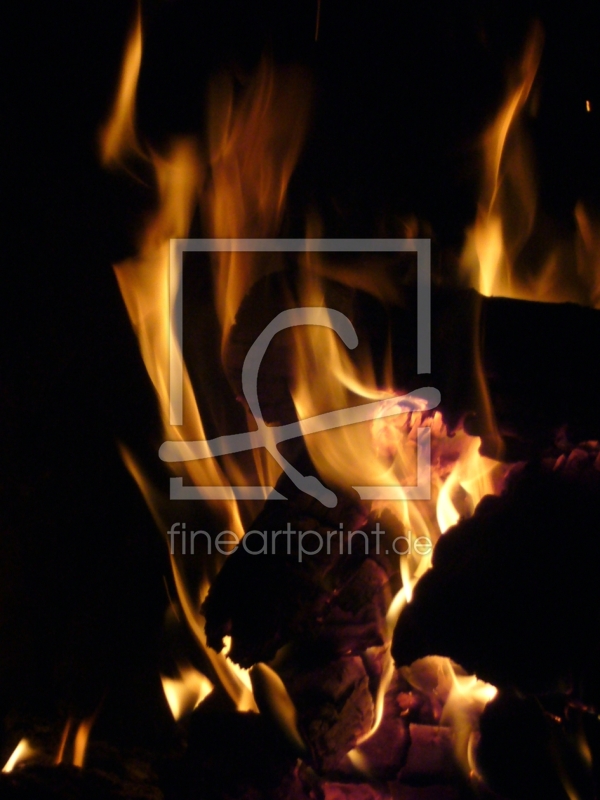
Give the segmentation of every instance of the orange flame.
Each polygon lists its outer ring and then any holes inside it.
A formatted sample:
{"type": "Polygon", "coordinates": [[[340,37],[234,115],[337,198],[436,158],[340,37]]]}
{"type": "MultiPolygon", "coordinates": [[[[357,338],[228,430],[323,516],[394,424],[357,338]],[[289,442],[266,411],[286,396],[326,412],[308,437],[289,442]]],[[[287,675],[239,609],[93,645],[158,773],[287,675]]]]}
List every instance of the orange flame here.
{"type": "Polygon", "coordinates": [[[519,130],[520,118],[529,98],[540,60],[543,38],[541,27],[535,26],[515,75],[512,79],[507,98],[495,120],[483,136],[483,186],[475,225],[468,235],[463,258],[463,268],[470,278],[473,286],[484,295],[529,296],[523,288],[515,286],[513,270],[515,258],[532,231],[536,208],[536,198],[533,177],[531,173],[531,156],[525,136],[519,130]],[[517,212],[512,217],[508,216],[508,208],[516,208],[517,212]]]}
{"type": "MultiPolygon", "coordinates": [[[[535,100],[533,89],[543,46],[543,35],[540,25],[536,23],[525,47],[521,61],[511,77],[505,101],[496,118],[482,137],[483,165],[479,207],[474,225],[468,232],[461,260],[462,268],[471,285],[483,294],[552,302],[576,302],[597,307],[600,301],[600,264],[597,257],[600,227],[580,202],[573,209],[575,237],[548,237],[548,223],[537,207],[537,189],[533,166],[533,150],[526,131],[525,116],[534,110],[535,100]]],[[[587,100],[586,110],[592,109],[587,100]]]]}
{"type": "MultiPolygon", "coordinates": [[[[170,348],[179,347],[170,325],[179,287],[170,278],[171,239],[188,238],[195,211],[201,210],[203,230],[216,239],[268,238],[281,233],[288,185],[303,143],[309,115],[310,92],[305,74],[296,69],[275,69],[265,60],[241,88],[225,77],[214,83],[210,91],[208,138],[205,158],[195,139],[178,139],[162,156],[140,146],[136,136],[134,103],[142,53],[141,17],[139,13],[128,44],[113,112],[101,135],[102,163],[115,164],[129,155],[146,153],[155,171],[159,206],[140,237],[138,255],[114,267],[116,278],[160,405],[164,439],[181,443],[206,440],[206,428],[222,415],[211,413],[219,398],[203,398],[202,413],[182,357],[183,423],[173,425],[169,376],[170,348]]],[[[373,421],[305,435],[305,444],[324,482],[335,487],[366,486],[402,487],[416,483],[419,428],[428,428],[434,447],[431,499],[409,502],[375,500],[372,505],[390,507],[412,536],[436,538],[460,517],[456,496],[459,489],[470,498],[471,510],[485,493],[497,490],[494,462],[478,455],[478,441],[461,434],[450,441],[439,414],[425,416],[418,411],[390,423],[384,416],[373,421]],[[452,469],[439,453],[454,450],[452,469]]],[[[514,292],[511,265],[530,232],[535,214],[533,183],[525,167],[525,146],[516,135],[519,118],[531,92],[541,51],[541,33],[534,32],[507,101],[485,139],[484,185],[480,210],[462,260],[475,286],[485,293],[514,292]],[[509,184],[523,203],[523,220],[511,240],[504,214],[509,184]]],[[[305,325],[292,330],[293,398],[299,420],[369,401],[395,403],[391,379],[382,390],[369,360],[354,361],[331,328],[305,325]]],[[[284,266],[280,255],[222,250],[213,255],[214,304],[220,326],[213,336],[224,349],[242,301],[256,280],[284,266]]],[[[171,562],[179,603],[216,680],[224,687],[239,708],[256,710],[249,674],[207,646],[198,608],[217,564],[203,570],[199,585],[192,586],[180,558],[171,551],[171,562]]],[[[394,284],[381,263],[357,275],[347,268],[334,269],[319,256],[307,253],[301,268],[300,305],[325,307],[325,277],[332,276],[381,298],[394,298],[394,284]]],[[[234,457],[185,461],[173,467],[174,474],[187,484],[228,487],[252,481],[254,474],[274,485],[281,468],[260,453],[252,464],[234,457]]],[[[182,669],[179,680],[163,678],[163,686],[175,719],[203,698],[212,686],[206,677],[190,668],[182,669]]],[[[432,556],[413,552],[398,558],[404,586],[390,605],[387,620],[390,633],[403,607],[410,602],[414,586],[430,565],[432,556]]],[[[172,511],[165,493],[154,488],[134,455],[122,447],[123,459],[137,482],[162,532],[168,529],[172,511]]],[[[241,538],[250,510],[231,499],[211,502],[213,515],[241,538]]],[[[453,672],[456,694],[478,705],[487,691],[474,677],[460,681],[453,672]]],[[[374,732],[382,719],[384,695],[394,670],[390,657],[377,695],[374,732]]],[[[82,722],[77,734],[74,760],[83,761],[89,726],[82,722]]],[[[590,251],[592,239],[583,211],[580,215],[582,253],[590,251]]]]}
{"type": "Polygon", "coordinates": [[[72,719],[69,717],[66,723],[62,733],[58,751],[54,763],[58,765],[62,763],[72,723],[72,719]]]}
{"type": "Polygon", "coordinates": [[[100,146],[101,160],[104,166],[119,164],[120,160],[126,155],[139,152],[135,124],[135,99],[142,57],[142,35],[141,6],[138,2],[137,11],[128,40],[122,65],[118,91],[108,123],[102,129],[100,135],[100,146]]]}
{"type": "MultiPolygon", "coordinates": [[[[179,346],[170,325],[176,295],[180,289],[170,273],[171,239],[188,238],[192,217],[198,207],[203,208],[206,227],[212,236],[222,238],[275,236],[281,223],[287,186],[303,140],[309,100],[305,77],[296,70],[275,70],[265,60],[240,93],[228,78],[214,83],[210,95],[208,161],[204,164],[194,139],[173,140],[169,152],[160,155],[140,146],[135,131],[135,98],[142,53],[141,19],[139,13],[128,43],[112,115],[101,133],[102,161],[114,165],[131,155],[144,156],[153,166],[159,195],[158,208],[140,237],[138,255],[114,267],[117,281],[160,404],[164,436],[168,440],[182,443],[206,439],[205,424],[180,352],[183,424],[173,424],[169,375],[170,355],[179,346]],[[281,113],[294,107],[295,114],[281,113]]],[[[215,257],[215,305],[220,319],[220,331],[215,331],[215,340],[225,341],[241,300],[255,279],[277,267],[272,260],[244,253],[221,253],[215,257]]],[[[180,606],[216,676],[240,709],[256,709],[247,674],[207,647],[197,607],[208,586],[188,588],[185,569],[171,549],[171,561],[180,606]]],[[[248,461],[232,458],[193,460],[173,466],[173,472],[186,485],[222,487],[227,498],[230,485],[248,483],[248,461]]],[[[122,456],[141,489],[160,529],[169,530],[173,510],[165,494],[153,487],[133,453],[122,447],[122,456]]],[[[244,531],[239,506],[234,499],[210,502],[221,527],[241,537],[244,531]]],[[[258,455],[253,466],[263,482],[273,483],[281,470],[258,455]]],[[[209,413],[216,418],[222,417],[219,397],[208,398],[209,413]]],[[[216,556],[209,570],[206,563],[202,579],[214,571],[222,557],[216,556]]],[[[248,518],[258,510],[249,505],[248,518]]]]}
{"type": "MultiPolygon", "coordinates": [[[[281,224],[287,188],[304,140],[309,113],[310,92],[307,77],[299,68],[275,69],[265,58],[239,98],[235,99],[235,88],[232,80],[223,78],[212,85],[209,101],[210,119],[208,138],[211,181],[203,197],[203,208],[210,234],[213,238],[265,238],[277,235],[281,224]]],[[[221,252],[216,254],[217,279],[216,286],[216,304],[222,328],[222,339],[226,341],[241,301],[255,280],[280,266],[272,254],[221,252]]]]}
{"type": "Polygon", "coordinates": [[[84,764],[89,737],[92,728],[97,714],[93,714],[92,716],[82,721],[79,726],[76,733],[73,748],[73,765],[82,768],[84,764]]]}

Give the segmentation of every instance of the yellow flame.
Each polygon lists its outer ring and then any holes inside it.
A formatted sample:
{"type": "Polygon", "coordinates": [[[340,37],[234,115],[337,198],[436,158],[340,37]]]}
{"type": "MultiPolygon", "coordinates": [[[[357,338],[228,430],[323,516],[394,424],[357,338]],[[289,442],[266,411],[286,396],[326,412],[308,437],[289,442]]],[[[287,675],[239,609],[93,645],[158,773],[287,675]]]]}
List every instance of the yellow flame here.
{"type": "MultiPolygon", "coordinates": [[[[495,119],[482,136],[482,182],[478,209],[474,225],[468,232],[461,260],[462,267],[472,286],[486,296],[492,295],[549,302],[576,302],[597,307],[600,301],[600,267],[597,244],[600,237],[600,225],[591,219],[580,202],[574,207],[575,236],[551,236],[549,223],[538,209],[533,149],[526,130],[525,119],[527,112],[534,112],[533,88],[542,50],[543,38],[541,27],[537,24],[533,29],[523,53],[522,59],[510,78],[506,99],[495,119]]],[[[592,110],[588,99],[585,110],[592,110]]]]}
{"type": "MultiPolygon", "coordinates": [[[[226,636],[222,638],[224,643],[223,655],[227,659],[228,665],[231,670],[237,677],[241,683],[246,689],[251,696],[252,693],[252,685],[250,673],[250,670],[241,667],[229,659],[229,654],[232,642],[230,636],[226,636]]],[[[249,709],[241,708],[238,710],[247,710],[249,709]]]]}
{"type": "Polygon", "coordinates": [[[459,669],[450,660],[446,659],[446,664],[450,674],[452,682],[450,692],[445,703],[441,721],[450,724],[454,733],[454,742],[455,752],[458,762],[466,774],[477,771],[473,753],[473,737],[477,729],[477,724],[480,716],[487,703],[494,699],[497,694],[497,688],[480,680],[474,675],[468,675],[460,674],[459,669]]]}
{"type": "Polygon", "coordinates": [[[410,603],[412,599],[412,579],[410,575],[408,563],[406,557],[400,556],[400,571],[405,595],[406,599],[406,603],[410,603]]]}
{"type": "Polygon", "coordinates": [[[536,198],[531,166],[531,156],[526,139],[519,130],[520,117],[530,95],[540,59],[543,39],[541,28],[536,25],[527,44],[521,61],[509,88],[508,96],[496,118],[483,137],[483,183],[478,213],[474,227],[468,234],[462,261],[464,270],[469,274],[473,286],[485,295],[523,296],[523,291],[515,287],[512,269],[516,257],[531,232],[536,212],[536,198]],[[510,208],[516,208],[515,219],[508,219],[505,209],[510,204],[510,208]],[[509,221],[513,228],[508,236],[509,221]]]}
{"type": "Polygon", "coordinates": [[[29,760],[36,755],[36,752],[27,739],[23,738],[19,743],[6,763],[2,770],[3,773],[10,773],[19,764],[29,760]]]}
{"type": "Polygon", "coordinates": [[[459,457],[450,474],[443,484],[439,492],[436,511],[440,531],[444,533],[459,521],[461,515],[453,499],[457,490],[461,487],[469,498],[469,513],[473,511],[481,499],[488,494],[497,494],[499,487],[499,477],[503,477],[508,468],[495,460],[481,455],[479,451],[481,442],[479,438],[466,437],[466,446],[461,452],[459,457]]]}
{"type": "MultiPolygon", "coordinates": [[[[137,256],[115,266],[116,278],[160,405],[164,439],[181,442],[205,440],[208,419],[200,410],[185,363],[182,372],[184,424],[173,425],[169,378],[170,356],[178,345],[170,327],[175,299],[181,287],[173,284],[170,273],[170,239],[188,237],[195,212],[201,210],[203,231],[216,238],[267,238],[280,234],[284,219],[286,193],[305,135],[310,99],[306,76],[297,69],[276,69],[266,61],[240,87],[227,77],[214,82],[210,91],[208,137],[205,160],[196,140],[176,139],[165,153],[146,152],[156,177],[158,208],[141,234],[137,256]]],[[[334,486],[370,485],[395,487],[415,484],[419,427],[428,426],[439,448],[451,447],[440,415],[413,413],[392,424],[382,419],[305,436],[307,448],[324,481],[334,486]]],[[[293,398],[299,419],[357,405],[367,399],[394,403],[394,391],[379,387],[369,359],[353,360],[334,332],[325,327],[301,326],[292,331],[294,375],[293,398]]],[[[505,227],[500,216],[500,191],[513,128],[531,90],[541,44],[536,36],[524,57],[519,81],[486,139],[485,192],[472,239],[477,257],[478,287],[496,292],[506,243],[505,227]]],[[[413,536],[437,537],[438,528],[445,531],[457,513],[453,493],[460,485],[475,505],[487,490],[487,467],[466,438],[460,442],[460,459],[447,480],[440,462],[433,463],[432,500],[382,503],[393,511],[413,536]]],[[[216,559],[201,573],[202,586],[192,585],[180,557],[170,550],[172,569],[180,606],[215,679],[225,688],[239,710],[256,710],[249,673],[208,647],[199,610],[200,600],[218,566],[216,559]]],[[[223,251],[213,254],[215,305],[220,326],[214,337],[224,353],[239,306],[255,280],[283,267],[281,255],[223,251]]],[[[141,18],[139,12],[127,47],[113,112],[101,135],[102,161],[107,165],[144,152],[136,137],[134,104],[142,52],[141,18]]],[[[250,482],[254,473],[273,485],[281,468],[259,454],[252,463],[235,457],[190,461],[173,466],[173,473],[189,484],[226,487],[250,482]]],[[[210,688],[209,680],[194,670],[181,675],[179,681],[163,678],[165,692],[175,718],[210,688]]],[[[167,531],[172,511],[165,493],[154,488],[134,455],[122,447],[123,458],[141,490],[161,531],[167,531]]],[[[325,306],[324,276],[337,274],[319,256],[307,254],[301,270],[300,305],[325,306]]],[[[411,554],[399,560],[404,585],[390,606],[387,619],[390,632],[401,610],[411,599],[413,586],[430,566],[431,556],[411,554]]],[[[380,298],[393,299],[393,283],[379,264],[357,276],[346,268],[337,272],[348,286],[360,286],[380,298]]],[[[234,500],[212,502],[212,511],[225,527],[242,537],[244,512],[234,500]]],[[[377,694],[374,733],[383,715],[383,699],[394,669],[389,657],[377,694]]],[[[82,764],[91,721],[82,722],[76,734],[74,761],[82,764]]],[[[219,397],[202,398],[208,408],[221,402],[219,397]]],[[[530,209],[528,182],[521,193],[530,209]]],[[[475,693],[469,702],[480,702],[475,693]]],[[[533,214],[528,211],[526,229],[533,214]]],[[[389,352],[384,363],[392,364],[389,352]]]]}
{"type": "MultiPolygon", "coordinates": [[[[122,163],[129,155],[142,156],[152,165],[158,189],[158,208],[141,234],[137,256],[115,266],[115,273],[147,370],[159,400],[165,440],[180,442],[206,440],[206,418],[202,416],[179,347],[171,327],[174,301],[180,289],[170,270],[171,239],[189,237],[192,216],[199,208],[203,213],[203,229],[214,238],[256,238],[276,235],[282,220],[286,190],[304,138],[310,98],[306,76],[298,68],[275,69],[266,59],[241,88],[226,76],[214,82],[210,90],[207,159],[200,158],[198,142],[190,138],[174,140],[167,151],[159,154],[139,145],[135,124],[135,98],[142,54],[141,16],[139,10],[127,45],[113,111],[100,136],[102,161],[106,164],[122,163]],[[181,364],[183,424],[173,424],[169,369],[174,352],[181,364]]],[[[237,252],[216,254],[214,261],[215,305],[221,325],[210,338],[225,343],[240,302],[256,278],[280,267],[275,258],[237,252]]],[[[252,483],[273,485],[281,471],[274,462],[258,452],[253,464],[239,457],[193,460],[173,466],[173,473],[186,485],[222,487],[252,483]],[[259,476],[252,482],[252,470],[259,476]]],[[[187,571],[171,551],[171,562],[181,608],[207,659],[238,708],[256,710],[247,673],[207,648],[198,610],[198,586],[188,587],[187,571]]],[[[165,492],[156,491],[135,456],[122,446],[122,455],[163,532],[169,529],[173,510],[165,492]]],[[[220,527],[242,537],[245,530],[236,500],[211,501],[212,512],[220,527]]],[[[204,398],[212,421],[222,420],[222,401],[217,396],[204,398]]],[[[201,580],[214,575],[223,559],[219,554],[201,572],[201,580]]],[[[258,510],[256,503],[246,508],[247,522],[258,510]]]]}
{"type": "Polygon", "coordinates": [[[179,677],[173,678],[161,676],[164,693],[175,721],[179,719],[184,715],[194,710],[213,690],[213,686],[206,676],[190,666],[184,666],[179,669],[179,677]]]}

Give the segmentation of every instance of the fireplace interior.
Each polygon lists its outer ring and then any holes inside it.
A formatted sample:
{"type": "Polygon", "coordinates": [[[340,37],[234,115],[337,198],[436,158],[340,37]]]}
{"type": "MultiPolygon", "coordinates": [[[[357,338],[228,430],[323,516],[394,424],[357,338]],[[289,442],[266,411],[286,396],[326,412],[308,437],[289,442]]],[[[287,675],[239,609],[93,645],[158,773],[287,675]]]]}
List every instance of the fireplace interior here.
{"type": "Polygon", "coordinates": [[[600,347],[599,9],[591,2],[557,5],[461,2],[433,8],[414,3],[226,3],[167,0],[31,5],[13,9],[6,29],[5,206],[1,411],[0,554],[0,796],[8,798],[195,800],[458,800],[593,800],[599,794],[600,710],[600,405],[597,358],[600,347]],[[419,363],[417,297],[423,283],[415,252],[372,252],[364,242],[398,239],[430,242],[431,364],[419,363]],[[279,330],[261,358],[254,406],[248,390],[248,353],[278,314],[297,321],[297,309],[310,310],[310,322],[279,330]],[[261,426],[279,441],[200,457],[205,441],[246,434],[261,426]],[[229,246],[184,253],[179,285],[169,284],[174,239],[227,240],[229,246]],[[331,251],[253,249],[248,240],[339,240],[331,251]],[[309,430],[297,422],[364,406],[362,423],[309,430]],[[411,499],[399,488],[418,485],[425,442],[430,453],[429,494],[411,499]],[[174,351],[181,354],[181,420],[170,384],[174,351]],[[181,343],[171,332],[176,299],[184,322],[181,343]],[[368,490],[382,483],[395,499],[368,490]]]}

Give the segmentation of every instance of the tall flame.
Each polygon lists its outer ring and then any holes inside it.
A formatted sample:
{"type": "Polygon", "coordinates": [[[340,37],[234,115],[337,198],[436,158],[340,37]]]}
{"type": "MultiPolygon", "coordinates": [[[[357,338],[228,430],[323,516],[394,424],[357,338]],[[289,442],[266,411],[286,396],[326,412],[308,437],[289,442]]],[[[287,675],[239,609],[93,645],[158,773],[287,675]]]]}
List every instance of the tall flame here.
{"type": "Polygon", "coordinates": [[[73,748],[73,765],[81,768],[84,765],[90,732],[95,721],[96,713],[89,718],[82,720],[77,730],[74,741],[73,748]]]}
{"type": "Polygon", "coordinates": [[[510,78],[506,99],[496,117],[482,137],[482,179],[477,215],[473,226],[468,232],[461,260],[463,271],[472,286],[486,296],[501,296],[550,302],[575,302],[596,307],[600,304],[600,265],[597,254],[600,226],[580,201],[573,209],[574,236],[548,236],[551,227],[543,209],[538,209],[533,147],[528,137],[526,121],[528,113],[534,111],[534,84],[542,52],[543,34],[539,23],[533,27],[520,62],[510,78]]]}
{"type": "MultiPolygon", "coordinates": [[[[255,75],[249,80],[240,97],[236,97],[236,88],[232,80],[224,77],[213,83],[209,97],[210,118],[208,134],[209,161],[211,181],[203,197],[203,209],[210,235],[215,238],[266,238],[276,236],[280,229],[288,185],[304,140],[309,113],[310,92],[307,77],[299,68],[276,69],[264,58],[255,75]]],[[[254,281],[278,267],[271,254],[232,252],[221,252],[216,255],[217,280],[216,303],[225,343],[242,299],[254,281]]]]}
{"type": "Polygon", "coordinates": [[[536,198],[534,181],[531,169],[531,154],[526,138],[520,129],[521,117],[531,93],[541,55],[543,37],[540,25],[536,25],[525,48],[522,59],[510,83],[507,97],[495,120],[485,133],[482,141],[483,155],[482,188],[475,225],[468,233],[463,259],[463,268],[469,274],[473,286],[485,295],[528,296],[524,288],[516,286],[513,270],[516,258],[531,232],[536,214],[536,198]]]}
{"type": "Polygon", "coordinates": [[[123,157],[139,150],[135,126],[135,99],[142,57],[142,36],[141,3],[138,3],[137,11],[126,46],[121,72],[118,90],[109,120],[100,133],[100,143],[101,161],[105,166],[118,164],[123,157]]]}
{"type": "MultiPolygon", "coordinates": [[[[142,57],[141,16],[138,12],[125,52],[120,82],[110,119],[100,133],[102,163],[123,165],[131,155],[150,161],[158,190],[158,207],[140,236],[137,255],[115,266],[115,275],[160,405],[164,439],[182,443],[207,439],[206,426],[172,324],[175,299],[182,289],[170,270],[171,240],[189,237],[192,219],[198,209],[202,210],[204,229],[214,238],[269,237],[277,234],[282,221],[286,190],[302,144],[308,113],[309,94],[305,76],[295,69],[277,70],[265,60],[241,88],[227,77],[215,82],[210,90],[207,157],[201,157],[198,142],[191,137],[173,140],[168,151],[159,154],[138,140],[135,124],[135,99],[142,57]],[[169,368],[175,350],[181,364],[183,424],[173,424],[169,368]]],[[[207,667],[240,709],[256,709],[249,678],[225,657],[208,649],[198,609],[221,556],[211,556],[200,575],[189,578],[189,566],[171,545],[170,556],[179,603],[207,661],[207,667]]],[[[251,482],[252,471],[274,483],[280,470],[273,464],[266,467],[261,454],[253,465],[234,457],[192,460],[173,466],[173,472],[184,486],[222,487],[224,500],[210,500],[214,527],[231,531],[240,539],[244,532],[241,510],[230,486],[251,482]]],[[[238,307],[252,282],[278,265],[260,255],[235,252],[215,255],[213,284],[220,329],[208,338],[225,343],[238,307]]],[[[174,509],[165,492],[156,490],[133,452],[122,446],[122,457],[139,485],[161,531],[172,529],[174,509]]],[[[203,398],[212,420],[222,418],[220,397],[203,398]]],[[[173,684],[165,683],[175,714],[180,712],[173,699],[177,693],[173,684]]],[[[194,514],[188,505],[177,505],[178,514],[194,514]]],[[[256,506],[246,509],[246,522],[256,510],[256,506]]]]}

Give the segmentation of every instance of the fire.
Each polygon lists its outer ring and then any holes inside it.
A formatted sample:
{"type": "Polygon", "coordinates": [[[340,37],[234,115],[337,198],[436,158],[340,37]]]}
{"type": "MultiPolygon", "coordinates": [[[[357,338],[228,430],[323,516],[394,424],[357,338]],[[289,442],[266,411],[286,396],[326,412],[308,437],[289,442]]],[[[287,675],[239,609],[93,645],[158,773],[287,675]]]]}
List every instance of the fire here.
{"type": "Polygon", "coordinates": [[[445,659],[445,668],[449,670],[452,683],[442,716],[442,723],[450,724],[454,732],[454,740],[456,757],[466,774],[477,773],[474,755],[474,744],[477,732],[477,722],[486,704],[494,699],[497,694],[497,689],[492,685],[480,680],[475,675],[464,675],[449,659],[445,659]]]}
{"type": "MultiPolygon", "coordinates": [[[[177,298],[181,291],[181,277],[172,270],[172,240],[189,237],[193,215],[201,209],[206,230],[217,239],[275,236],[282,221],[286,189],[303,141],[310,97],[305,76],[295,69],[277,71],[265,60],[240,93],[231,80],[215,82],[210,92],[208,146],[205,156],[194,138],[175,139],[166,151],[158,153],[139,141],[135,127],[135,98],[142,54],[141,20],[138,13],[126,50],[113,111],[101,134],[101,157],[104,164],[119,164],[132,155],[150,161],[158,189],[158,207],[140,235],[137,255],[115,266],[115,275],[160,405],[164,439],[187,449],[187,442],[207,440],[206,426],[224,418],[220,397],[211,396],[200,410],[173,323],[177,298]],[[302,114],[280,113],[294,105],[302,114]]],[[[212,487],[220,487],[221,500],[211,500],[212,528],[231,531],[241,540],[245,526],[260,508],[254,499],[242,505],[230,488],[234,484],[274,484],[281,467],[258,452],[253,463],[235,456],[183,461],[173,465],[173,480],[183,487],[212,487]]],[[[221,555],[205,560],[200,578],[202,589],[188,578],[182,544],[177,553],[170,549],[173,575],[181,608],[215,674],[240,710],[255,709],[249,677],[226,658],[208,649],[198,608],[208,587],[207,579],[218,570],[221,555]]],[[[245,252],[216,252],[213,267],[214,302],[219,325],[209,336],[210,341],[226,343],[239,304],[254,281],[280,266],[274,258],[245,252]]],[[[141,489],[161,531],[174,530],[172,503],[147,479],[145,468],[126,447],[121,447],[123,458],[141,489]]],[[[174,714],[181,713],[183,688],[166,682],[174,714]]],[[[204,692],[208,685],[187,672],[182,682],[204,692]]],[[[186,515],[196,510],[185,505],[186,515]]]]}
{"type": "Polygon", "coordinates": [[[82,721],[79,726],[76,734],[73,746],[73,765],[81,768],[84,764],[89,737],[96,716],[95,714],[90,717],[82,721]]]}
{"type": "Polygon", "coordinates": [[[206,676],[190,666],[184,666],[179,669],[179,674],[178,678],[161,677],[164,693],[175,721],[195,709],[213,690],[213,686],[206,676]]]}
{"type": "MultiPolygon", "coordinates": [[[[215,238],[229,239],[264,238],[276,236],[280,229],[288,184],[303,145],[309,116],[310,92],[307,76],[298,68],[276,69],[264,58],[241,96],[236,99],[233,81],[224,78],[213,84],[209,99],[208,161],[211,179],[202,197],[202,206],[210,235],[215,238]]],[[[225,251],[215,254],[216,282],[216,306],[225,343],[243,297],[257,279],[281,267],[279,261],[270,254],[225,251]]]]}
{"type": "MultiPolygon", "coordinates": [[[[211,523],[240,537],[265,498],[242,503],[231,490],[232,486],[276,485],[284,460],[255,450],[252,461],[237,454],[198,459],[190,443],[206,443],[209,431],[221,432],[230,411],[215,393],[197,399],[174,323],[183,280],[174,268],[174,240],[190,238],[198,211],[203,234],[221,242],[210,255],[212,301],[216,319],[201,345],[221,366],[241,303],[257,280],[284,269],[283,254],[225,245],[233,240],[268,239],[282,234],[289,183],[303,144],[310,115],[311,93],[306,75],[296,68],[276,69],[266,59],[239,87],[228,77],[214,82],[210,91],[206,146],[191,137],[174,140],[161,154],[139,143],[135,127],[135,96],[142,55],[141,19],[138,13],[126,52],[113,112],[101,134],[101,157],[104,164],[117,164],[132,155],[150,160],[158,189],[158,206],[140,235],[137,255],[115,266],[116,278],[159,403],[163,438],[183,455],[171,465],[173,480],[186,487],[221,487],[223,500],[210,500],[211,523]]],[[[361,347],[357,358],[328,323],[293,326],[288,355],[293,373],[293,403],[311,459],[325,484],[345,492],[357,491],[374,508],[389,507],[413,537],[428,536],[433,541],[473,510],[484,495],[499,492],[505,469],[480,453],[481,441],[461,431],[450,438],[440,415],[417,401],[401,415],[389,417],[389,409],[402,402],[393,381],[391,345],[383,361],[388,367],[383,380],[361,347]],[[379,404],[377,418],[327,430],[314,430],[306,420],[340,409],[354,408],[368,402],[379,404]],[[431,453],[431,496],[407,502],[405,487],[416,486],[420,457],[427,447],[431,453]],[[382,499],[371,487],[385,487],[395,499],[382,499]]],[[[519,255],[534,230],[537,210],[531,159],[522,123],[532,98],[542,47],[542,31],[534,29],[499,114],[483,137],[483,172],[480,207],[462,256],[462,266],[472,285],[483,294],[554,300],[567,299],[556,275],[557,254],[551,254],[534,282],[519,273],[519,255]]],[[[222,560],[211,556],[191,578],[182,552],[170,548],[171,562],[178,602],[206,660],[210,678],[190,666],[182,667],[177,678],[162,677],[165,694],[175,720],[195,708],[213,689],[213,679],[228,693],[239,710],[257,710],[250,674],[207,646],[199,607],[222,560]]],[[[330,315],[327,298],[329,277],[381,299],[397,300],[397,288],[386,264],[373,262],[353,269],[306,251],[299,263],[298,305],[330,315]]],[[[457,670],[447,659],[436,659],[435,668],[444,678],[447,691],[445,719],[455,731],[458,759],[467,771],[473,769],[472,750],[478,715],[496,692],[495,688],[457,670]]],[[[577,259],[582,278],[597,301],[597,235],[588,212],[580,205],[575,212],[578,226],[577,259]]],[[[431,556],[412,552],[397,558],[403,585],[388,609],[387,624],[390,634],[418,581],[431,565],[431,556]]],[[[163,532],[173,527],[172,509],[165,492],[156,489],[135,454],[122,447],[123,457],[163,532]]],[[[272,674],[260,673],[269,685],[272,705],[294,737],[293,711],[272,674]]],[[[394,668],[389,652],[376,697],[374,726],[365,739],[378,729],[394,668]]],[[[76,736],[74,762],[82,764],[90,725],[82,723],[76,736]]],[[[480,369],[481,397],[491,436],[494,422],[483,374],[480,369]]],[[[359,765],[363,756],[358,746],[350,756],[359,765]]],[[[309,239],[318,231],[314,219],[308,227],[309,239]]],[[[195,365],[209,376],[209,366],[195,365]]]]}
{"type": "Polygon", "coordinates": [[[483,154],[482,187],[480,202],[475,225],[468,233],[463,259],[463,268],[470,278],[473,286],[484,295],[496,295],[528,297],[528,290],[516,285],[514,271],[515,260],[532,230],[536,209],[536,197],[531,165],[531,158],[526,139],[519,129],[521,118],[531,93],[541,54],[543,37],[540,26],[536,26],[527,44],[520,64],[511,80],[507,98],[496,118],[484,135],[482,144],[483,154]],[[518,210],[513,217],[508,217],[509,203],[518,210]]]}
{"type": "Polygon", "coordinates": [[[71,728],[72,724],[72,719],[73,718],[69,717],[64,727],[59,746],[55,760],[54,764],[61,764],[63,760],[67,743],[71,728]]]}
{"type": "MultiPolygon", "coordinates": [[[[471,285],[483,294],[550,302],[575,302],[598,307],[600,266],[597,258],[598,226],[581,202],[573,208],[574,238],[549,240],[542,213],[538,208],[533,149],[527,134],[527,116],[535,114],[535,81],[543,47],[543,34],[540,24],[535,24],[520,60],[510,79],[506,98],[495,119],[481,138],[482,174],[479,204],[474,225],[469,229],[461,259],[462,268],[471,285]],[[537,250],[543,253],[540,261],[531,255],[537,250]]],[[[586,111],[591,112],[591,102],[586,100],[586,111]]]]}
{"type": "Polygon", "coordinates": [[[113,165],[118,164],[121,158],[129,153],[138,152],[138,145],[135,127],[135,97],[141,64],[142,54],[142,37],[141,4],[138,4],[136,16],[127,43],[121,73],[118,91],[109,121],[100,134],[101,157],[103,165],[113,165]]]}
{"type": "MultiPolygon", "coordinates": [[[[465,437],[466,444],[450,474],[441,486],[438,497],[436,512],[440,532],[444,533],[459,521],[461,514],[456,505],[456,496],[461,489],[466,494],[468,501],[466,511],[470,514],[485,495],[498,493],[501,483],[507,468],[494,460],[481,455],[480,451],[481,441],[478,437],[465,437]]],[[[463,509],[465,504],[463,499],[463,509]]]]}
{"type": "Polygon", "coordinates": [[[36,750],[32,747],[27,739],[23,737],[2,769],[3,773],[11,773],[17,765],[26,762],[36,755],[36,750]]]}

